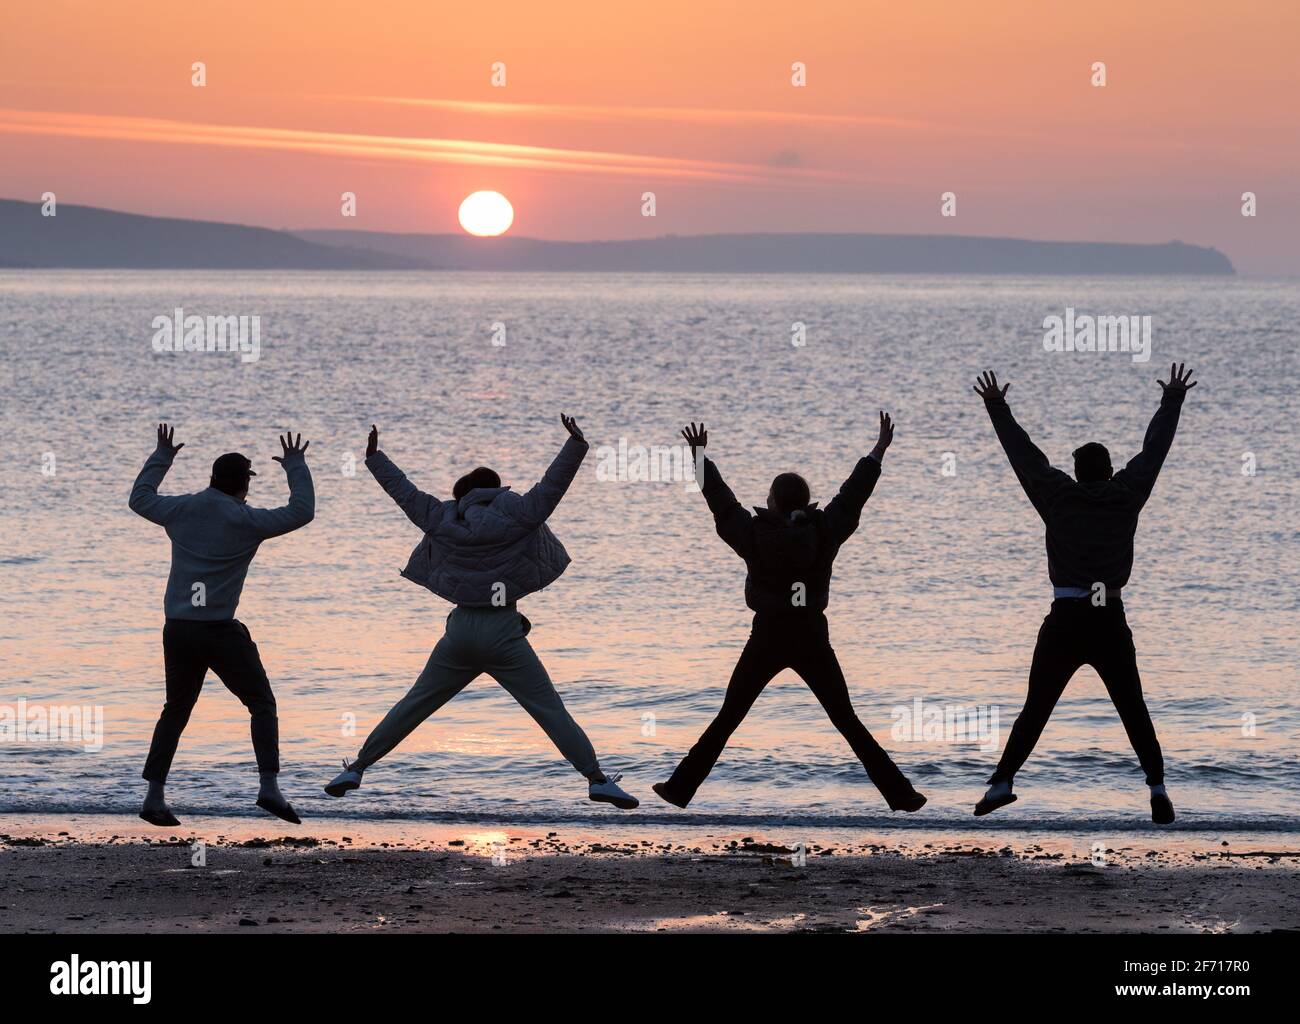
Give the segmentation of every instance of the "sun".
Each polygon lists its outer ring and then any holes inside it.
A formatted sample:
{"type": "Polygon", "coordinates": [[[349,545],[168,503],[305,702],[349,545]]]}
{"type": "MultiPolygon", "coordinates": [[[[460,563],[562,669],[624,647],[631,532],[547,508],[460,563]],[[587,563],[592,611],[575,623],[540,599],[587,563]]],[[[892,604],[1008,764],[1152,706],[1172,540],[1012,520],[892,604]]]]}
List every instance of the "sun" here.
{"type": "Polygon", "coordinates": [[[502,235],[513,223],[514,212],[512,206],[505,196],[498,192],[485,190],[472,193],[462,201],[458,213],[459,221],[464,230],[472,235],[486,237],[502,235]]]}

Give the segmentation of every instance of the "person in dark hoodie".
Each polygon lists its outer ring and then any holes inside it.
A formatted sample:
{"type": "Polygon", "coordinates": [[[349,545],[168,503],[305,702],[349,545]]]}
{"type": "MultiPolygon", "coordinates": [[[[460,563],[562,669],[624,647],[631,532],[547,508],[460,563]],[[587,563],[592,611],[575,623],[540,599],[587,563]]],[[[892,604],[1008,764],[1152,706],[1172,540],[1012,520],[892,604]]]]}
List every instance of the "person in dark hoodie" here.
{"type": "Polygon", "coordinates": [[[128,500],[131,510],[164,528],[171,542],[171,566],[164,600],[166,620],[163,631],[166,701],[154,732],[142,776],[150,783],[140,817],[154,825],[175,827],[180,824],[165,802],[164,787],[177,747],[208,672],[212,670],[249,711],[251,735],[261,781],[256,806],[294,824],[301,821],[278,787],[279,758],[277,705],[257,648],[247,627],[234,617],[250,563],[263,541],[304,527],[314,519],[314,488],[305,457],[308,445],[291,434],[280,438],[282,455],[274,458],[285,470],[290,492],[288,505],[273,509],[257,509],[246,504],[253,472],[250,459],[239,453],[226,453],[213,462],[209,487],[192,495],[159,496],[158,488],[184,443],[173,444],[174,429],[163,423],[157,428],[157,446],[137,477],[128,500]]]}
{"type": "Polygon", "coordinates": [[[589,781],[589,799],[629,810],[640,803],[617,785],[621,775],[605,776],[587,736],[569,713],[527,638],[532,625],[517,609],[516,601],[555,582],[571,562],[567,552],[546,524],[572,482],[589,448],[574,419],[560,416],[569,438],[538,484],[523,494],[512,492],[490,468],[480,467],[456,481],[451,500],[441,501],[415,487],[378,447],[378,429],[371,426],[365,463],[379,483],[424,535],[401,575],[454,604],[444,631],[416,683],[371,732],[355,760],[324,788],[330,796],[341,797],[360,786],[363,773],[478,676],[490,674],[530,714],[568,761],[589,781]]]}
{"type": "Polygon", "coordinates": [[[723,479],[715,463],[701,454],[707,443],[707,430],[692,423],[683,433],[699,470],[703,462],[702,491],[715,520],[717,533],[746,563],[745,599],[754,616],[751,634],[732,673],[721,710],[667,781],[652,787],[668,803],[686,808],[763,689],[782,669],[792,669],[803,678],[893,810],[917,811],[926,803],[858,718],[852,706],[845,678],[830,642],[826,615],[833,562],[842,544],[857,530],[863,508],[879,478],[883,456],[893,437],[892,419],[881,411],[879,440],[870,454],[861,459],[824,511],[811,503],[808,484],[796,473],[782,473],[773,480],[764,508],[745,511],[723,479]]]}
{"type": "Polygon", "coordinates": [[[1153,822],[1165,824],[1175,821],[1174,808],[1165,788],[1162,752],[1142,693],[1132,634],[1127,624],[1121,593],[1131,573],[1138,516],[1150,495],[1173,441],[1185,395],[1196,384],[1182,364],[1171,365],[1170,383],[1160,381],[1162,400],[1146,431],[1142,449],[1119,473],[1113,473],[1108,449],[1094,441],[1074,450],[1075,478],[1052,466],[1014,418],[1005,399],[1010,383],[999,388],[996,374],[986,371],[975,386],[1019,482],[1045,525],[1049,575],[1054,591],[1053,604],[1038,633],[1029,676],[1026,702],[1015,722],[987,792],[973,811],[979,817],[1017,800],[1012,788],[1014,777],[1032,751],[1069,680],[1081,665],[1091,665],[1097,672],[1115,706],[1146,776],[1153,822]]]}

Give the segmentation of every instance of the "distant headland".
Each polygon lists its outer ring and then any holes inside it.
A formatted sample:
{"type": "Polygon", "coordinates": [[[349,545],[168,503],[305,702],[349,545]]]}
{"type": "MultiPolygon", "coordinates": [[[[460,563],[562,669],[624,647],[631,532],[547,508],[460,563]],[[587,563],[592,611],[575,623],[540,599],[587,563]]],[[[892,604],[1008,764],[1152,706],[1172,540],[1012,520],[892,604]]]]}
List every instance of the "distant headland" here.
{"type": "Polygon", "coordinates": [[[972,236],[835,233],[779,233],[679,235],[612,241],[551,241],[519,237],[478,238],[462,235],[335,230],[287,231],[209,221],[154,217],[59,203],[56,216],[43,216],[41,203],[0,199],[0,267],[107,269],[374,270],[452,270],[554,272],[829,273],[1161,275],[1228,275],[1236,273],[1231,261],[1217,249],[1175,242],[1156,244],[1046,241],[972,236]]]}

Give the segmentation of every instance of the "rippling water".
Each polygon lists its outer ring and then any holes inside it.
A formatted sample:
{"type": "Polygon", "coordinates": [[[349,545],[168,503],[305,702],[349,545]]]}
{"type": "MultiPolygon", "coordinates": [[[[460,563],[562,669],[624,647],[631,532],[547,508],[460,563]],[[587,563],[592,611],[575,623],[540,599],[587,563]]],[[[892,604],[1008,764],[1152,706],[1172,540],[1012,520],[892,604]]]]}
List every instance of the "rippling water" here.
{"type": "MultiPolygon", "coordinates": [[[[532,484],[564,439],[559,412],[576,413],[594,447],[671,445],[685,420],[706,421],[712,453],[744,503],[760,503],[774,472],[800,468],[823,503],[874,440],[877,408],[894,412],[898,434],[860,529],[838,558],[829,618],[859,715],[933,801],[915,824],[964,823],[998,755],[973,743],[890,735],[901,708],[997,710],[1002,742],[1021,703],[1034,635],[1050,601],[1041,526],[1016,484],[970,382],[986,366],[1013,383],[1008,400],[1035,440],[1060,465],[1081,441],[1103,440],[1119,462],[1136,453],[1170,359],[1186,360],[1199,374],[1170,457],[1142,520],[1126,605],[1180,820],[1222,827],[1294,828],[1300,787],[1297,679],[1296,399],[1300,290],[1292,280],[1130,279],[0,272],[4,460],[0,573],[0,705],[101,705],[105,743],[95,752],[68,744],[0,742],[6,781],[0,811],[131,809],[162,690],[161,602],[169,552],[163,532],[128,511],[125,499],[162,419],[187,443],[163,491],[200,490],[216,454],[239,449],[255,459],[254,504],[282,502],[276,433],[291,427],[310,440],[319,511],[307,529],[264,545],[250,573],[239,613],[257,639],[279,700],[286,791],[303,813],[545,820],[607,817],[525,714],[484,676],[373,770],[360,793],[332,802],[318,789],[419,672],[449,608],[396,574],[419,536],[357,461],[373,420],[386,450],[423,488],[444,495],[457,474],[485,462],[518,487],[532,484]],[[1081,313],[1152,315],[1154,357],[1044,352],[1042,319],[1070,307],[1081,313]],[[151,320],[179,306],[189,313],[261,316],[261,358],[153,352],[151,320]],[[806,345],[791,344],[793,324],[805,324],[806,345]]],[[[806,688],[788,672],[770,684],[688,813],[666,807],[649,793],[710,720],[747,632],[742,565],[717,539],[702,498],[679,482],[600,481],[594,451],[552,522],[575,562],[556,586],[525,601],[535,647],[608,768],[623,769],[647,819],[877,822],[884,806],[806,688]]],[[[1143,778],[1099,679],[1086,667],[1075,678],[1017,784],[1022,798],[990,827],[1144,820],[1143,778]]],[[[180,748],[169,791],[178,811],[250,811],[255,779],[245,711],[211,676],[180,748]]]]}

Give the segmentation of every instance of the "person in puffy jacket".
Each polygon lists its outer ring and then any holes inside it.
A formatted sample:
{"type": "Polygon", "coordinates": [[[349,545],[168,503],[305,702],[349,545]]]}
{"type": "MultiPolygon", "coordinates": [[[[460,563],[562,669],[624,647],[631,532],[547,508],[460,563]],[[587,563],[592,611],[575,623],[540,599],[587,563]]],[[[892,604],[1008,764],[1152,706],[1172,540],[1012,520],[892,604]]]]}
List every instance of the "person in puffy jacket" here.
{"type": "Polygon", "coordinates": [[[879,440],[870,454],[861,460],[824,511],[811,503],[808,485],[800,475],[785,472],[773,480],[765,507],[746,511],[723,480],[714,462],[701,454],[707,443],[707,431],[692,424],[683,433],[699,468],[703,462],[702,492],[714,517],[718,534],[746,563],[745,603],[755,612],[752,631],[732,674],[720,711],[668,780],[652,787],[666,802],[686,808],[763,689],[782,669],[791,668],[805,680],[893,810],[917,811],[926,803],[858,718],[852,706],[847,685],[830,640],[826,615],[833,561],[842,544],[856,531],[864,506],[879,478],[883,456],[893,437],[892,419],[881,411],[879,440]]]}
{"type": "Polygon", "coordinates": [[[542,728],[561,753],[589,781],[589,798],[629,810],[640,803],[617,785],[620,776],[606,777],[587,736],[569,713],[527,638],[532,624],[518,611],[516,601],[555,582],[571,562],[566,550],[546,524],[572,482],[589,448],[574,419],[561,415],[569,438],[539,483],[521,495],[502,485],[496,472],[481,466],[457,480],[451,500],[442,501],[416,488],[378,447],[378,429],[371,426],[365,462],[377,481],[424,535],[400,574],[454,604],[442,636],[413,687],[371,732],[355,760],[324,788],[330,796],[341,797],[360,785],[363,773],[479,675],[485,672],[501,684],[542,728]]]}

